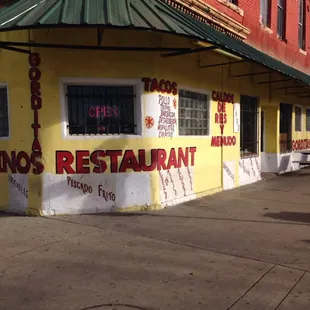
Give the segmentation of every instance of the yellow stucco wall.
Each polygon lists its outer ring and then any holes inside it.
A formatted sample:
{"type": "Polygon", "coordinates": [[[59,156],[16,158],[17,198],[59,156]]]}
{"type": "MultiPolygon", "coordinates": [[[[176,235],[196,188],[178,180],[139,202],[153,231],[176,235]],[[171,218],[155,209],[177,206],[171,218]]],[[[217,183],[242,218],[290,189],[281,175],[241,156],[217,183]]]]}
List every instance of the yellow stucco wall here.
{"type": "MultiPolygon", "coordinates": [[[[279,102],[295,103],[297,98],[287,96],[281,92],[271,93],[268,84],[257,85],[257,81],[265,80],[263,76],[232,77],[230,76],[256,70],[251,63],[242,63],[237,65],[199,69],[197,63],[206,64],[227,62],[227,58],[214,52],[164,58],[158,53],[83,51],[60,49],[31,49],[40,54],[41,60],[40,68],[42,75],[40,79],[43,105],[38,115],[41,127],[39,136],[43,154],[42,160],[45,167],[44,173],[55,174],[55,151],[65,150],[73,153],[77,150],[106,150],[129,149],[137,153],[139,149],[166,149],[195,146],[197,150],[195,155],[194,190],[196,197],[222,190],[223,186],[223,172],[222,162],[233,162],[235,167],[235,185],[239,187],[240,134],[233,132],[233,104],[227,104],[227,120],[224,136],[236,136],[236,146],[211,147],[211,137],[220,135],[219,124],[213,123],[217,107],[217,102],[211,101],[211,136],[205,137],[145,138],[141,137],[126,139],[122,138],[112,139],[108,138],[76,140],[63,139],[61,124],[61,109],[60,78],[135,79],[140,79],[144,77],[153,77],[178,82],[178,88],[208,92],[210,96],[213,90],[221,91],[234,94],[235,102],[239,102],[241,94],[259,97],[260,105],[265,110],[266,126],[266,153],[277,153],[279,136],[279,102]]],[[[10,100],[11,136],[8,141],[0,141],[0,150],[24,150],[30,152],[33,139],[31,127],[33,120],[33,112],[30,108],[30,83],[28,75],[29,67],[27,55],[4,51],[0,51],[1,81],[8,84],[10,100]]],[[[145,45],[180,46],[190,46],[190,41],[183,38],[148,33],[110,30],[104,32],[103,38],[106,45],[114,45],[141,46],[145,45]]],[[[96,30],[44,30],[33,32],[31,38],[38,42],[85,44],[96,44],[96,30]]],[[[28,213],[38,214],[42,205],[43,176],[30,175],[28,181],[29,196],[28,201],[28,213]]],[[[154,170],[150,175],[152,207],[160,205],[159,174],[154,170]]],[[[0,196],[0,206],[5,209],[9,203],[7,174],[1,173],[0,178],[0,185],[3,190],[0,196]]],[[[8,40],[27,40],[29,34],[21,32],[16,34],[2,35],[8,40]]],[[[309,133],[293,133],[293,139],[310,137],[309,133]]],[[[133,205],[132,208],[142,208],[143,206],[133,205]]],[[[298,103],[305,105],[305,100],[298,103]]]]}

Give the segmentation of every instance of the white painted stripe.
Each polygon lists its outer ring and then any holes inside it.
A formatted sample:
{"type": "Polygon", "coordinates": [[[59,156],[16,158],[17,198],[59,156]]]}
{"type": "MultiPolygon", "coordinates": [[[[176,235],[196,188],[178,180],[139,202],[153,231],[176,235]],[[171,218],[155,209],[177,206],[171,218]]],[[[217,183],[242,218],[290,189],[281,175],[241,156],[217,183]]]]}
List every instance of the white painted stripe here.
{"type": "Polygon", "coordinates": [[[29,11],[33,9],[39,5],[45,2],[47,0],[43,0],[41,1],[37,4],[36,4],[23,12],[14,17],[7,21],[1,24],[0,26],[2,26],[8,23],[9,23],[14,20],[21,16],[29,11]]]}

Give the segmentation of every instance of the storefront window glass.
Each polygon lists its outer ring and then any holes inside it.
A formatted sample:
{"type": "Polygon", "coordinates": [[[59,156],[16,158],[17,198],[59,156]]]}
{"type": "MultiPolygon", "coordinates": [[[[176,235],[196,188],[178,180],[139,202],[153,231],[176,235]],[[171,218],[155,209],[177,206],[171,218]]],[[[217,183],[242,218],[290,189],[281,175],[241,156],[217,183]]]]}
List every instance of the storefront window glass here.
{"type": "Polygon", "coordinates": [[[306,110],[306,131],[310,131],[310,108],[309,108],[307,109],[306,110]]]}
{"type": "Polygon", "coordinates": [[[180,90],[179,95],[179,135],[198,136],[204,136],[209,134],[209,104],[208,95],[185,90],[180,90]]]}
{"type": "Polygon", "coordinates": [[[5,88],[0,88],[0,137],[8,137],[9,135],[9,129],[8,110],[7,91],[7,89],[5,88]]]}
{"type": "Polygon", "coordinates": [[[130,86],[87,86],[67,85],[69,128],[69,133],[72,135],[84,135],[93,134],[97,135],[106,134],[135,134],[134,105],[134,87],[130,86]]]}
{"type": "Polygon", "coordinates": [[[254,97],[246,96],[241,96],[240,105],[240,111],[241,109],[240,118],[241,123],[240,138],[240,148],[241,156],[257,155],[258,149],[258,133],[257,129],[258,123],[258,98],[254,97]]]}
{"type": "Polygon", "coordinates": [[[302,111],[301,107],[297,106],[295,106],[295,131],[301,131],[302,115],[302,111]]]}

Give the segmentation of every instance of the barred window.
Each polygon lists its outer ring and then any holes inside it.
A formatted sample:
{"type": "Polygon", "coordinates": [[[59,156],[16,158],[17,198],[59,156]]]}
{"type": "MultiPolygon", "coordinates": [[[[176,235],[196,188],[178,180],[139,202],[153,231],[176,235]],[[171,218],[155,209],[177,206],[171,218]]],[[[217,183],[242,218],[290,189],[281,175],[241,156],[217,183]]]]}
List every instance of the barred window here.
{"type": "Polygon", "coordinates": [[[96,135],[123,134],[135,134],[135,129],[134,104],[135,98],[133,86],[89,86],[67,85],[68,111],[68,127],[70,135],[87,135],[92,134],[96,135]]]}
{"type": "Polygon", "coordinates": [[[302,108],[299,106],[295,106],[295,131],[301,131],[302,125],[302,108]]]}
{"type": "Polygon", "coordinates": [[[0,88],[0,137],[8,137],[9,135],[9,126],[8,107],[7,92],[7,88],[2,88],[4,87],[0,88]]]}
{"type": "Polygon", "coordinates": [[[310,108],[307,108],[306,111],[306,131],[310,131],[310,108]]]}
{"type": "Polygon", "coordinates": [[[240,121],[241,125],[240,136],[240,150],[242,156],[255,155],[258,153],[258,98],[242,95],[240,101],[240,121]]]}
{"type": "Polygon", "coordinates": [[[204,94],[199,93],[185,90],[179,90],[179,135],[196,136],[209,135],[209,113],[210,113],[208,96],[204,94]]]}

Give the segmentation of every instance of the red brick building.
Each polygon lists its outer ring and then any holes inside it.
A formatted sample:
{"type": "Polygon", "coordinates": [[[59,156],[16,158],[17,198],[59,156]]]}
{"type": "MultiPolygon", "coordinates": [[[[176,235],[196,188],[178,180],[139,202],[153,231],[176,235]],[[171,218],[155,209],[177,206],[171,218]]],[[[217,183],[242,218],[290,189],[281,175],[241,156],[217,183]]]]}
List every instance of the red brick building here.
{"type": "MultiPolygon", "coordinates": [[[[287,64],[310,74],[310,0],[200,0],[198,1],[187,1],[199,4],[204,4],[212,9],[228,16],[236,22],[235,27],[239,28],[243,26],[251,32],[247,34],[245,39],[247,43],[287,64]]],[[[231,27],[234,23],[227,19],[231,27]]],[[[247,31],[240,31],[242,32],[247,33],[247,31]]]]}

